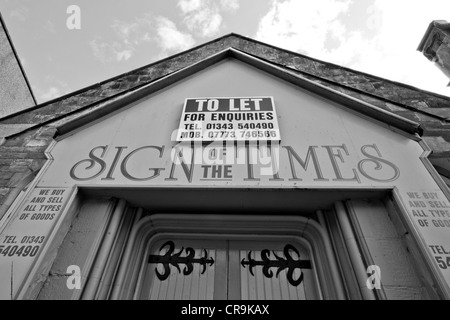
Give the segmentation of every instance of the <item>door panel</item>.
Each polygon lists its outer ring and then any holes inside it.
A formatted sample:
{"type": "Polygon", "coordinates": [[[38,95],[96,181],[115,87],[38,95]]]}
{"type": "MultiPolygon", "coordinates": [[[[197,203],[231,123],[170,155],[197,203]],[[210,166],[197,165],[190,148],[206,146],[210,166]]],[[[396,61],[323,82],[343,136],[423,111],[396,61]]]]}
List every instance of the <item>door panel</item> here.
{"type": "MultiPolygon", "coordinates": [[[[276,274],[277,271],[273,271],[273,276],[269,278],[264,275],[262,270],[262,266],[258,266],[253,270],[254,275],[252,275],[249,269],[241,267],[241,279],[240,283],[241,287],[241,291],[240,300],[306,300],[304,282],[296,286],[291,285],[287,280],[287,270],[282,270],[277,277],[276,274]]],[[[252,252],[251,255],[254,260],[261,260],[261,252],[252,252]]],[[[248,255],[248,250],[240,250],[240,259],[247,259],[248,255]]],[[[293,276],[297,279],[300,275],[300,270],[296,269],[293,276]]],[[[282,256],[283,251],[276,251],[278,256],[282,256]]]]}
{"type": "Polygon", "coordinates": [[[264,239],[260,241],[232,240],[195,240],[170,237],[153,244],[147,259],[148,264],[144,275],[140,298],[155,300],[208,300],[212,299],[225,300],[302,300],[318,298],[317,284],[309,253],[302,244],[264,239]]]}
{"type": "MultiPolygon", "coordinates": [[[[215,267],[207,268],[204,274],[201,273],[201,268],[198,264],[194,264],[192,273],[188,275],[181,273],[175,268],[171,268],[170,275],[166,280],[162,281],[156,277],[153,281],[153,285],[150,289],[151,295],[150,299],[159,300],[180,300],[184,299],[197,300],[203,300],[212,299],[214,291],[214,281],[215,267]]],[[[215,250],[211,249],[209,251],[209,257],[215,260],[215,250]]],[[[201,257],[202,253],[200,249],[196,249],[195,252],[195,257],[197,258],[201,257]]],[[[160,264],[157,268],[162,274],[164,270],[160,264]]]]}
{"type": "Polygon", "coordinates": [[[214,288],[217,287],[222,287],[225,282],[223,279],[219,280],[217,274],[216,270],[220,270],[219,274],[222,278],[226,276],[223,271],[226,264],[226,258],[225,241],[208,241],[208,242],[196,240],[176,239],[171,238],[170,240],[157,241],[151,248],[140,298],[154,300],[208,300],[225,298],[224,293],[214,288]]]}
{"type": "Polygon", "coordinates": [[[234,288],[234,290],[230,290],[229,299],[244,300],[298,300],[315,299],[318,297],[314,281],[314,275],[311,268],[313,268],[308,266],[310,259],[309,253],[299,243],[292,246],[294,249],[285,252],[286,242],[282,241],[230,241],[229,246],[229,266],[230,270],[239,270],[239,278],[229,278],[230,288],[234,288]],[[308,268],[298,268],[295,263],[300,260],[306,262],[305,264],[308,268]],[[292,261],[290,268],[285,264],[291,259],[292,261]],[[294,282],[299,280],[303,272],[303,281],[296,283],[294,282]],[[252,266],[249,265],[250,261],[258,265],[252,266]],[[287,271],[292,269],[292,275],[287,271]],[[264,266],[268,267],[264,273],[264,266]],[[299,255],[294,252],[298,251],[299,255]]]}

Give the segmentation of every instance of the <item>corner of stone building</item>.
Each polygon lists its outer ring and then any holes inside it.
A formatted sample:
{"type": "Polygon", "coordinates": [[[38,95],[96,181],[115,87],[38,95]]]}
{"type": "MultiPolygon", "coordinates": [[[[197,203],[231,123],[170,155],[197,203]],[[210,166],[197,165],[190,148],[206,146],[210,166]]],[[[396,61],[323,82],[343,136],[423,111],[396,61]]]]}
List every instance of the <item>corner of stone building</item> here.
{"type": "Polygon", "coordinates": [[[436,20],[431,22],[420,44],[419,43],[418,51],[422,52],[425,57],[430,61],[434,63],[446,76],[450,78],[450,23],[444,20],[436,20]]]}
{"type": "Polygon", "coordinates": [[[20,194],[34,179],[44,164],[47,160],[45,153],[46,149],[53,139],[56,128],[43,126],[38,129],[27,131],[8,137],[2,137],[0,145],[0,219],[7,213],[9,209],[20,194]]]}

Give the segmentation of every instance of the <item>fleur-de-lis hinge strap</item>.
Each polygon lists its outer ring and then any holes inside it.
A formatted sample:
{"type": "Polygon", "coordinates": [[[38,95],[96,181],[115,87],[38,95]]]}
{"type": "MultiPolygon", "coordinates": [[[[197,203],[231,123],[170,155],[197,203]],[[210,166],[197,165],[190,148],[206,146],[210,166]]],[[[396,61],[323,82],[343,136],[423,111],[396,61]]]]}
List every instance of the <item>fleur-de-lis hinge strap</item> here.
{"type": "Polygon", "coordinates": [[[297,249],[289,244],[285,246],[283,251],[285,258],[280,257],[273,251],[272,251],[276,259],[277,260],[270,260],[270,251],[266,249],[261,251],[261,257],[262,261],[257,261],[251,258],[251,251],[248,252],[248,260],[242,259],[241,265],[245,268],[248,264],[251,275],[254,276],[253,272],[253,268],[257,266],[263,266],[263,274],[268,278],[273,278],[273,273],[269,268],[278,268],[276,275],[276,278],[282,270],[287,269],[287,279],[290,284],[294,286],[300,285],[303,280],[303,274],[302,269],[311,269],[311,260],[300,260],[300,255],[297,249]],[[300,268],[300,275],[298,279],[294,279],[294,273],[296,268],[300,268]],[[299,258],[298,260],[294,260],[291,255],[291,251],[295,252],[299,258]]]}
{"type": "Polygon", "coordinates": [[[155,268],[156,275],[160,281],[166,280],[169,276],[171,271],[170,269],[170,265],[176,267],[179,273],[181,273],[180,264],[184,264],[185,266],[183,273],[186,276],[192,273],[194,264],[200,264],[203,268],[201,274],[204,274],[207,265],[212,266],[214,263],[214,259],[211,257],[208,258],[207,250],[203,249],[204,253],[203,257],[199,258],[194,258],[195,254],[195,249],[188,247],[185,250],[183,246],[178,253],[174,253],[175,249],[175,245],[173,241],[168,241],[162,245],[160,249],[160,253],[165,247],[169,247],[167,251],[164,255],[150,255],[147,263],[162,264],[165,272],[161,273],[155,268]],[[186,252],[186,256],[184,257],[181,256],[184,250],[186,252]]]}

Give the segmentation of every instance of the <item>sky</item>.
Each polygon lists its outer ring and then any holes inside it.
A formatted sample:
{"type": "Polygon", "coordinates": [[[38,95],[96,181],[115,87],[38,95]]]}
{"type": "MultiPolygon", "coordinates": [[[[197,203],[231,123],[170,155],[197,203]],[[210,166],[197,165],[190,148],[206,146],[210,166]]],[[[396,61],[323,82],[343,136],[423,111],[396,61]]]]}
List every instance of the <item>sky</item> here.
{"type": "Polygon", "coordinates": [[[175,54],[232,32],[312,57],[444,95],[450,96],[449,79],[420,53],[417,48],[431,20],[450,20],[450,0],[226,0],[8,0],[0,0],[0,10],[30,83],[39,104],[175,54]]]}

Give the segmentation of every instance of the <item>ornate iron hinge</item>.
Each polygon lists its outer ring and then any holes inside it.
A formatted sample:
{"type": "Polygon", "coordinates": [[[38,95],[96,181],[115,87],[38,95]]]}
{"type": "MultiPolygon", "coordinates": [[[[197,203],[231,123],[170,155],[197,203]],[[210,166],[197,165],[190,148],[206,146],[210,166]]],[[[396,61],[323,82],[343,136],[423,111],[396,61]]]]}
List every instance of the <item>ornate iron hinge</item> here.
{"type": "Polygon", "coordinates": [[[263,266],[263,274],[268,278],[272,278],[273,272],[269,269],[273,267],[278,268],[276,275],[277,278],[279,274],[282,270],[287,269],[287,279],[290,284],[294,286],[298,286],[303,280],[303,273],[301,269],[311,269],[311,264],[310,260],[300,260],[300,255],[297,249],[293,245],[287,244],[284,248],[283,252],[286,258],[281,258],[273,251],[272,251],[277,260],[270,260],[269,256],[271,251],[265,249],[261,251],[261,255],[262,261],[257,261],[251,258],[251,251],[248,252],[248,261],[245,261],[245,257],[241,262],[241,264],[244,268],[248,264],[250,272],[254,277],[253,268],[257,266],[263,266]],[[294,260],[289,252],[291,251],[295,252],[299,256],[299,260],[294,260]],[[298,267],[300,270],[300,275],[298,279],[294,279],[294,272],[298,267]]]}
{"type": "Polygon", "coordinates": [[[208,258],[208,253],[204,248],[204,256],[201,258],[194,258],[195,254],[195,249],[188,247],[185,250],[183,246],[178,253],[174,254],[175,249],[175,245],[173,241],[169,241],[161,245],[160,252],[166,247],[168,247],[168,251],[163,255],[149,255],[148,263],[162,264],[164,268],[164,273],[161,274],[155,267],[155,271],[159,280],[162,281],[166,280],[170,274],[170,265],[175,266],[180,274],[181,272],[179,264],[185,264],[185,267],[182,273],[187,276],[192,273],[193,269],[193,264],[200,264],[203,268],[201,274],[205,274],[207,263],[211,266],[214,264],[214,260],[212,257],[208,258]],[[187,257],[180,257],[184,250],[186,251],[187,257]]]}

